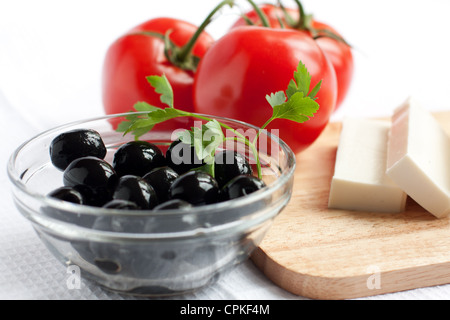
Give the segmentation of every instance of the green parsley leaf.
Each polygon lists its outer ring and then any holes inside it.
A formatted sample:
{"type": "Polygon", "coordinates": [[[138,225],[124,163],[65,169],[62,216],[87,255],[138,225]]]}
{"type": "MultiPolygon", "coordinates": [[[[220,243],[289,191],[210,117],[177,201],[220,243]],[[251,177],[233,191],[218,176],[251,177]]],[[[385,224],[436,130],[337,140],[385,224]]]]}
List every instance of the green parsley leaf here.
{"type": "Polygon", "coordinates": [[[138,121],[138,120],[134,121],[124,121],[119,124],[116,130],[116,131],[120,132],[124,132],[124,135],[130,132],[134,135],[135,139],[135,140],[139,140],[140,137],[153,129],[153,125],[152,125],[145,127],[133,128],[134,123],[138,121]]]}
{"type": "Polygon", "coordinates": [[[284,103],[277,105],[273,107],[273,112],[272,119],[286,119],[300,123],[302,123],[310,119],[319,108],[319,104],[309,97],[304,97],[302,92],[296,92],[284,103]]]}
{"type": "Polygon", "coordinates": [[[126,132],[129,128],[131,124],[131,122],[129,121],[123,120],[125,121],[120,122],[117,127],[116,130],[118,132],[126,132]]]}
{"type": "Polygon", "coordinates": [[[316,96],[321,87],[322,81],[321,79],[311,91],[308,95],[311,99],[315,100],[317,99],[316,96]]]}
{"type": "Polygon", "coordinates": [[[136,141],[139,140],[140,137],[149,132],[153,129],[154,125],[149,125],[151,126],[136,128],[137,129],[132,129],[131,131],[134,136],[134,138],[136,141]]]}
{"type": "Polygon", "coordinates": [[[161,108],[151,105],[146,102],[144,102],[140,101],[140,102],[135,103],[133,107],[136,111],[141,112],[149,112],[154,111],[161,108]]]}
{"type": "Polygon", "coordinates": [[[160,98],[161,102],[167,105],[171,108],[175,107],[174,106],[174,99],[173,90],[168,80],[164,74],[161,76],[154,75],[152,76],[147,76],[146,79],[155,90],[155,92],[161,94],[160,98]]]}
{"type": "Polygon", "coordinates": [[[203,158],[206,163],[211,163],[214,161],[215,151],[223,142],[225,138],[222,128],[220,124],[217,120],[213,119],[213,120],[206,123],[205,126],[207,129],[203,136],[204,158],[203,158]]]}
{"type": "Polygon", "coordinates": [[[284,103],[286,100],[286,96],[284,92],[283,91],[279,91],[275,93],[271,93],[270,95],[266,95],[266,99],[272,107],[284,103]]]}
{"type": "MultiPolygon", "coordinates": [[[[124,132],[124,135],[130,132],[135,136],[135,140],[137,140],[144,134],[153,129],[154,124],[142,126],[142,119],[147,117],[149,115],[143,115],[139,113],[131,113],[124,118],[126,119],[117,125],[116,131],[120,132],[124,132]]],[[[151,105],[145,102],[136,102],[133,107],[137,112],[152,112],[158,110],[162,110],[159,108],[151,105]]]]}
{"type": "Polygon", "coordinates": [[[173,108],[173,91],[171,86],[165,75],[160,76],[151,76],[147,77],[148,82],[153,86],[156,92],[161,94],[160,100],[170,107],[162,109],[164,108],[157,107],[142,101],[135,103],[133,107],[138,112],[135,114],[129,114],[126,119],[119,124],[116,130],[120,132],[124,132],[124,135],[131,132],[135,136],[135,140],[137,140],[143,135],[149,131],[151,131],[156,124],[161,123],[174,118],[192,115],[190,113],[173,108]]]}
{"type": "Polygon", "coordinates": [[[167,108],[163,109],[158,108],[145,114],[140,115],[138,119],[134,120],[131,125],[125,133],[131,132],[137,129],[149,127],[152,128],[156,124],[164,122],[168,120],[182,116],[186,116],[190,115],[190,113],[180,110],[172,108],[167,108]]]}
{"type": "MultiPolygon", "coordinates": [[[[132,123],[138,119],[139,119],[139,115],[136,113],[129,113],[121,123],[119,123],[116,129],[117,132],[127,132],[128,128],[132,125],[132,123]]],[[[132,112],[131,110],[130,112],[132,112]]]]}
{"type": "Polygon", "coordinates": [[[202,160],[207,164],[212,165],[214,161],[215,150],[222,144],[225,138],[220,124],[217,120],[213,119],[200,127],[192,127],[191,130],[187,130],[179,133],[179,137],[182,142],[193,146],[197,156],[200,160],[202,160]]]}
{"type": "Polygon", "coordinates": [[[297,67],[297,69],[294,73],[294,77],[295,78],[290,81],[287,89],[286,92],[288,99],[297,92],[302,92],[305,97],[308,95],[311,81],[311,76],[308,71],[305,65],[300,61],[297,67]]]}
{"type": "Polygon", "coordinates": [[[294,73],[294,79],[291,79],[287,88],[286,92],[288,99],[297,92],[302,92],[305,97],[307,96],[315,100],[315,95],[316,96],[321,86],[322,80],[317,83],[315,87],[309,92],[311,81],[311,76],[307,69],[305,65],[300,61],[298,65],[297,69],[294,73]]]}
{"type": "Polygon", "coordinates": [[[289,83],[285,93],[283,91],[279,91],[266,96],[266,99],[273,109],[272,117],[260,128],[263,129],[272,121],[276,119],[287,119],[298,123],[302,123],[312,118],[319,108],[319,104],[315,101],[315,97],[321,86],[322,80],[309,92],[311,81],[311,76],[306,67],[300,60],[296,70],[294,72],[294,76],[289,83]]]}

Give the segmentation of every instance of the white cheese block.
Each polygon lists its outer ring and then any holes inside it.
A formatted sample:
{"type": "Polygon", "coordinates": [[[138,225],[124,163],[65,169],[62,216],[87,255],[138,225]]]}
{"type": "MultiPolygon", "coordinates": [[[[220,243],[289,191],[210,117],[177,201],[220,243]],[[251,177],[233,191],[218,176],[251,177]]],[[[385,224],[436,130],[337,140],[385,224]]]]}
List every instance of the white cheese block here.
{"type": "Polygon", "coordinates": [[[412,99],[408,99],[405,103],[396,109],[392,118],[392,125],[389,138],[387,164],[387,175],[412,198],[425,209],[439,218],[447,216],[450,212],[450,138],[429,111],[425,109],[412,99]]]}
{"type": "Polygon", "coordinates": [[[390,127],[390,123],[386,121],[366,119],[345,118],[343,122],[336,158],[334,174],[331,183],[328,207],[330,208],[374,212],[400,212],[404,210],[407,196],[386,174],[387,140],[390,127]]]}

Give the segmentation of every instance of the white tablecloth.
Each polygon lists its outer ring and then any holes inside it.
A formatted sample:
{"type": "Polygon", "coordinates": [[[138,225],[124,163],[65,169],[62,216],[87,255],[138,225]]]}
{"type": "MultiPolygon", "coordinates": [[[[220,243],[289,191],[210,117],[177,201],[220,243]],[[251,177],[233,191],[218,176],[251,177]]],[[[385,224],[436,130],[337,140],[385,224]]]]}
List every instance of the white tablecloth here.
{"type": "MultiPolygon", "coordinates": [[[[43,130],[71,121],[103,114],[100,95],[102,62],[108,45],[117,37],[133,26],[148,19],[159,16],[177,17],[199,24],[218,1],[202,0],[185,1],[173,0],[163,1],[131,0],[127,1],[103,0],[70,2],[53,0],[0,1],[0,131],[2,138],[0,164],[0,234],[0,299],[134,299],[105,291],[86,281],[82,281],[80,289],[68,290],[66,269],[51,255],[40,241],[29,224],[18,212],[12,202],[6,168],[7,158],[19,144],[43,130]]],[[[339,121],[344,115],[365,116],[389,116],[395,107],[412,94],[432,111],[450,110],[450,50],[448,42],[450,2],[443,0],[418,1],[404,0],[371,2],[351,0],[303,0],[306,10],[315,13],[316,18],[327,22],[339,30],[355,48],[355,73],[352,88],[343,106],[333,117],[331,121],[339,121]]],[[[225,276],[212,286],[176,299],[303,299],[279,288],[268,280],[251,262],[247,261],[225,276]]],[[[443,285],[371,297],[367,299],[450,299],[450,285],[443,285]]],[[[215,38],[220,37],[235,18],[236,11],[227,9],[224,16],[211,24],[208,30],[215,38]]]]}

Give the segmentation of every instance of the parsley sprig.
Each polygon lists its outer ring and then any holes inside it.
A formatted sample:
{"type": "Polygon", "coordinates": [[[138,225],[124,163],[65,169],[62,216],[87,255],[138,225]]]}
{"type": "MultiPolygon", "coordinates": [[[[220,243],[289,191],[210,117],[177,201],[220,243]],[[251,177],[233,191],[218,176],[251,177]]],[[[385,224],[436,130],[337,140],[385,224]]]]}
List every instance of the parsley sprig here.
{"type": "Polygon", "coordinates": [[[305,65],[300,61],[296,70],[285,91],[279,91],[266,95],[266,99],[273,111],[271,116],[259,129],[256,136],[251,141],[238,130],[216,120],[202,115],[181,110],[174,107],[174,97],[172,88],[165,75],[160,76],[154,75],[145,78],[160,96],[160,101],[168,106],[164,108],[157,107],[144,102],[138,102],[133,106],[134,110],[118,126],[116,130],[125,134],[132,133],[136,140],[153,129],[154,125],[179,117],[191,117],[206,121],[201,127],[194,127],[181,133],[179,137],[182,142],[194,146],[197,157],[206,164],[196,170],[204,170],[214,176],[214,155],[217,148],[227,139],[231,139],[243,143],[249,147],[256,161],[258,177],[262,177],[261,165],[256,145],[260,135],[273,120],[280,119],[285,119],[300,123],[307,121],[318,111],[319,105],[316,101],[316,96],[321,86],[322,81],[318,82],[310,92],[311,77],[305,65]],[[232,138],[227,138],[222,129],[229,130],[234,134],[232,138]]]}

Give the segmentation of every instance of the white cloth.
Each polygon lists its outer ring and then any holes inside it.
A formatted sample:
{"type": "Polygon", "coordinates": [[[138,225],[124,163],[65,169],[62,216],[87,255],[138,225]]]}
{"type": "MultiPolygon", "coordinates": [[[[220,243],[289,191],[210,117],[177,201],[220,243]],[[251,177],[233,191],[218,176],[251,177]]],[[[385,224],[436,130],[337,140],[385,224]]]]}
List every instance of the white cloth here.
{"type": "MultiPolygon", "coordinates": [[[[53,0],[0,1],[0,128],[2,153],[0,160],[0,194],[0,299],[137,299],[108,292],[89,282],[83,280],[79,289],[70,290],[67,285],[67,270],[47,250],[38,238],[27,221],[21,216],[12,203],[10,187],[5,168],[9,156],[19,144],[43,130],[71,121],[102,115],[101,98],[101,71],[104,55],[109,44],[126,30],[148,19],[159,16],[177,17],[199,24],[214,6],[210,0],[181,1],[175,0],[164,1],[132,0],[127,1],[105,0],[68,2],[53,0]],[[188,7],[195,1],[195,8],[188,7]]],[[[450,23],[447,15],[450,10],[450,2],[441,0],[419,1],[391,1],[383,0],[371,3],[356,0],[322,1],[304,0],[303,5],[308,12],[314,12],[317,19],[327,22],[340,31],[355,48],[355,73],[352,88],[341,109],[333,115],[332,121],[337,121],[347,114],[358,116],[389,116],[394,108],[412,94],[433,110],[449,110],[450,86],[450,50],[447,39],[450,23]]],[[[279,288],[266,278],[251,262],[247,261],[223,277],[213,286],[176,298],[197,299],[303,299],[279,288]]],[[[372,297],[367,299],[450,299],[450,285],[444,285],[372,297]]],[[[227,9],[222,19],[213,21],[208,29],[215,38],[220,37],[236,17],[236,11],[227,9]]]]}

